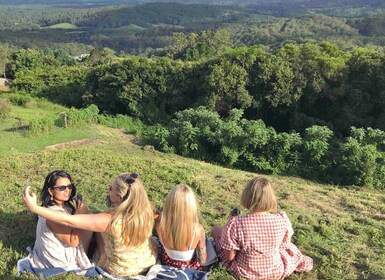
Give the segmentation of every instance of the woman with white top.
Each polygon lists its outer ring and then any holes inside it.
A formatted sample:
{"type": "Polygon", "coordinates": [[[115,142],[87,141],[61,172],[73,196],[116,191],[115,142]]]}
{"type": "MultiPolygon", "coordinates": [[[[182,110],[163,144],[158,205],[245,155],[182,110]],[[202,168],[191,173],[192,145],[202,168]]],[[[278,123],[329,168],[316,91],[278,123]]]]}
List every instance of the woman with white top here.
{"type": "Polygon", "coordinates": [[[163,207],[163,211],[156,220],[156,228],[159,239],[161,243],[160,258],[162,264],[183,268],[190,268],[199,269],[206,260],[206,255],[205,234],[204,227],[199,223],[198,216],[198,207],[195,196],[190,187],[182,184],[174,187],[169,194],[166,199],[163,207]]]}
{"type": "MultiPolygon", "coordinates": [[[[28,257],[32,272],[36,269],[44,274],[44,269],[60,268],[64,271],[83,270],[92,266],[86,254],[87,249],[93,232],[77,229],[59,224],[50,220],[46,220],[43,216],[38,216],[38,221],[36,229],[36,240],[34,246],[28,257]]],[[[81,200],[77,201],[73,200],[76,194],[76,187],[72,180],[71,176],[63,170],[55,170],[47,175],[44,184],[41,194],[41,198],[42,206],[53,210],[57,213],[64,213],[67,215],[82,214],[87,213],[87,209],[81,200]]]]}

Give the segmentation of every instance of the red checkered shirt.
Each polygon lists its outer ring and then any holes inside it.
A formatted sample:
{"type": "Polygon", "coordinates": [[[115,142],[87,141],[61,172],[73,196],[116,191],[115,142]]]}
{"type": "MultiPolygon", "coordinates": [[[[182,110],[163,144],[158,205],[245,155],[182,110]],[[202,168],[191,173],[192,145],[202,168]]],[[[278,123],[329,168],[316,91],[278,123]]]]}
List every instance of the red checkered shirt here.
{"type": "Polygon", "coordinates": [[[227,269],[237,276],[249,279],[282,279],[288,276],[294,271],[307,271],[311,269],[313,265],[312,259],[306,256],[302,255],[296,246],[290,242],[293,231],[291,224],[285,212],[280,212],[275,214],[251,214],[233,217],[224,227],[219,243],[219,255],[227,269]],[[221,248],[228,250],[237,250],[235,258],[231,261],[224,260],[221,248]]]}

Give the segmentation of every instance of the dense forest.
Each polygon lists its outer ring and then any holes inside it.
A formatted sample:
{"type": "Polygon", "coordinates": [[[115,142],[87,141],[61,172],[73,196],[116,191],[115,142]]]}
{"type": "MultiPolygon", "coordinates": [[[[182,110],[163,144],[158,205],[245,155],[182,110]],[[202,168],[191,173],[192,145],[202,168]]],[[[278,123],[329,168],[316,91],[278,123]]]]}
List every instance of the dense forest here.
{"type": "Polygon", "coordinates": [[[109,115],[128,116],[141,122],[146,128],[141,132],[144,140],[163,151],[176,153],[232,167],[269,173],[297,175],[311,179],[334,183],[362,185],[383,188],[385,181],[383,170],[385,158],[385,108],[384,104],[385,82],[385,52],[367,48],[356,48],[346,51],[328,42],[322,43],[288,44],[276,50],[269,50],[264,46],[230,48],[228,33],[206,31],[198,34],[175,34],[173,43],[162,56],[149,58],[138,56],[123,55],[117,56],[109,49],[93,49],[88,57],[81,62],[77,62],[62,51],[19,50],[11,54],[7,74],[13,78],[12,90],[20,95],[20,100],[29,95],[46,98],[65,105],[86,109],[86,115],[101,113],[109,115]]]}
{"type": "Polygon", "coordinates": [[[153,55],[158,55],[171,43],[174,32],[181,32],[185,34],[198,33],[207,30],[215,31],[222,28],[231,34],[232,46],[251,46],[260,44],[276,48],[280,47],[287,43],[297,43],[330,41],[345,49],[361,46],[366,46],[382,48],[385,42],[384,29],[385,9],[379,1],[366,2],[365,7],[358,8],[360,2],[345,7],[343,1],[321,6],[315,1],[292,1],[292,5],[305,5],[306,9],[302,12],[297,11],[290,15],[279,15],[277,5],[284,5],[279,2],[270,2],[272,6],[262,1],[249,4],[199,4],[159,3],[125,4],[105,6],[93,5],[77,7],[68,5],[64,7],[48,5],[3,5],[0,11],[0,42],[18,48],[34,48],[38,49],[61,48],[75,55],[88,52],[93,48],[109,48],[118,53],[153,55]],[[334,14],[327,8],[333,5],[334,14]]]}
{"type": "Polygon", "coordinates": [[[12,89],[16,102],[22,103],[30,96],[49,99],[70,107],[84,108],[85,115],[92,115],[94,120],[104,122],[111,116],[125,120],[132,118],[141,124],[137,132],[144,141],[165,152],[172,152],[231,167],[267,173],[294,175],[330,183],[346,185],[351,184],[383,189],[385,182],[384,168],[385,156],[385,35],[385,15],[381,1],[355,2],[346,7],[345,2],[327,1],[321,7],[319,1],[292,1],[293,13],[280,14],[281,2],[243,2],[237,5],[230,2],[209,4],[149,3],[86,7],[20,6],[8,6],[0,11],[0,66],[5,76],[12,79],[12,89]],[[346,17],[331,15],[329,9],[333,5],[346,17]],[[80,60],[72,57],[85,54],[80,60]]]}

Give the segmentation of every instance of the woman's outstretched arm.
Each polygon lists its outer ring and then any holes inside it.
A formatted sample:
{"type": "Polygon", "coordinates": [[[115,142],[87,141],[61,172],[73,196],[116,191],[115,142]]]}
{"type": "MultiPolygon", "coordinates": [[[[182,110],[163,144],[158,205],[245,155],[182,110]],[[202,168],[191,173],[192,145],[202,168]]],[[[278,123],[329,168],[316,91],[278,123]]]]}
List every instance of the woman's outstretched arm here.
{"type": "Polygon", "coordinates": [[[85,214],[69,215],[65,213],[46,208],[37,205],[36,193],[30,192],[30,186],[27,186],[23,191],[22,195],[24,203],[29,211],[30,211],[49,220],[56,222],[56,223],[70,227],[97,232],[105,232],[107,228],[111,218],[111,213],[89,214],[85,214]]]}

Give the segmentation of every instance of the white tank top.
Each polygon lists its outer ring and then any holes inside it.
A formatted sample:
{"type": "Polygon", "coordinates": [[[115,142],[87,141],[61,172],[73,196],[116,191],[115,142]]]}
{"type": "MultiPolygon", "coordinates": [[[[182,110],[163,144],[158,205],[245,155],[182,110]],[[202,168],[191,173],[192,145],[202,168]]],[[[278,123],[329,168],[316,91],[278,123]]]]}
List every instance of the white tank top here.
{"type": "Polygon", "coordinates": [[[185,251],[179,251],[168,249],[164,246],[164,248],[168,256],[172,259],[180,261],[190,261],[193,257],[195,250],[196,249],[191,249],[193,242],[195,238],[196,229],[196,225],[195,223],[192,239],[189,248],[189,250],[185,251]]]}
{"type": "MultiPolygon", "coordinates": [[[[56,237],[49,227],[47,226],[45,218],[38,216],[38,221],[36,229],[36,238],[33,250],[29,254],[28,258],[32,266],[36,268],[49,268],[60,267],[67,271],[78,269],[85,269],[92,266],[84,250],[82,243],[80,242],[78,246],[74,248],[66,245],[56,238],[56,237]]],[[[66,212],[63,208],[56,206],[51,206],[50,209],[66,212]]]]}

